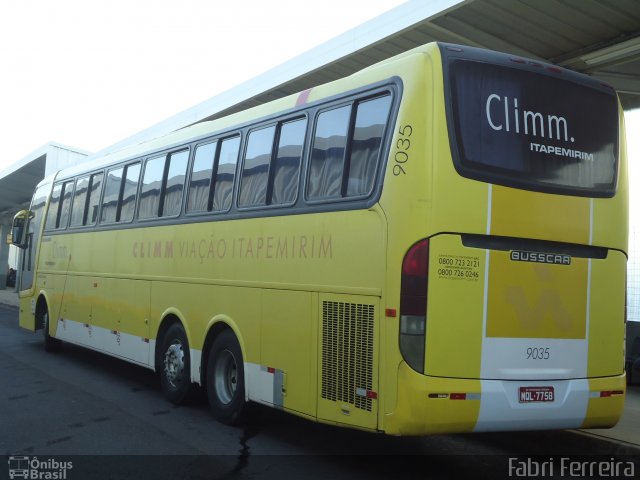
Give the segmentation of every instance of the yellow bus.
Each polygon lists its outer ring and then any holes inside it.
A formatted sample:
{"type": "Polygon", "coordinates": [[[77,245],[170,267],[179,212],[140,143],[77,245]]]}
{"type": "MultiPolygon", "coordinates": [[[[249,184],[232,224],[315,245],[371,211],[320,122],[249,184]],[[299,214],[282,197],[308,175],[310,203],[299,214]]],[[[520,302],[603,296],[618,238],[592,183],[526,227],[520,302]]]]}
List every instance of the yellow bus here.
{"type": "Polygon", "coordinates": [[[16,214],[12,242],[22,249],[20,269],[20,326],[32,330],[43,329],[45,348],[55,351],[63,341],[99,351],[157,371],[164,393],[174,404],[188,400],[196,384],[204,387],[215,418],[227,423],[240,422],[249,402],[264,404],[316,421],[397,435],[480,431],[610,427],[622,413],[625,391],[624,342],[628,191],[623,120],[616,94],[609,85],[571,71],[515,56],[468,47],[433,43],[412,50],[342,79],[214,121],[200,123],[56,173],[38,185],[30,209],[16,214]]]}

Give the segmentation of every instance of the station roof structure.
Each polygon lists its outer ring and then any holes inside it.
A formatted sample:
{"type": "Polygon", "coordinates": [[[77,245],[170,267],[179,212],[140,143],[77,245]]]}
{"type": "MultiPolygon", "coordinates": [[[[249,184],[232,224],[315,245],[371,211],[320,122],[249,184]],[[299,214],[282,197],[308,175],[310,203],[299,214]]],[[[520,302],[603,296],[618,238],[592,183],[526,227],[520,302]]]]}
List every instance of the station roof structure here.
{"type": "MultiPolygon", "coordinates": [[[[640,0],[411,0],[259,76],[104,149],[96,155],[112,152],[129,145],[139,143],[201,121],[210,120],[301,91],[348,75],[375,63],[423,44],[438,41],[487,48],[558,65],[594,76],[614,86],[618,92],[623,106],[627,110],[640,107],[640,0]]],[[[0,212],[16,202],[23,202],[31,196],[32,188],[17,193],[11,201],[0,193],[0,212]]],[[[0,171],[0,192],[4,191],[4,179],[0,171]]],[[[19,168],[11,176],[22,175],[19,168]]]]}
{"type": "Polygon", "coordinates": [[[74,163],[78,163],[88,156],[89,152],[53,142],[44,145],[4,170],[0,171],[0,213],[12,210],[17,210],[30,201],[36,186],[45,176],[55,170],[58,165],[68,165],[74,163]]]}
{"type": "Polygon", "coordinates": [[[242,109],[343,77],[372,64],[426,43],[437,41],[487,48],[558,65],[594,76],[613,85],[617,90],[626,109],[640,107],[640,3],[636,0],[458,0],[425,1],[420,0],[409,2],[330,41],[278,68],[273,71],[291,71],[284,82],[211,116],[215,117],[242,109]]]}

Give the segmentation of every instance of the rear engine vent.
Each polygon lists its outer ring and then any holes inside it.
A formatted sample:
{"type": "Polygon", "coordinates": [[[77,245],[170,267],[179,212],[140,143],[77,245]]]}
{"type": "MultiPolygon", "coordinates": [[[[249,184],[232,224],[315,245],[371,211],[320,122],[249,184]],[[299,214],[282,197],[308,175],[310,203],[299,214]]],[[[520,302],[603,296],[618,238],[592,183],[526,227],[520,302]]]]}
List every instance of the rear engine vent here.
{"type": "Polygon", "coordinates": [[[363,410],[372,411],[372,405],[373,371],[374,327],[374,306],[370,305],[327,301],[323,301],[322,320],[322,378],[321,397],[327,400],[345,402],[363,410]]]}

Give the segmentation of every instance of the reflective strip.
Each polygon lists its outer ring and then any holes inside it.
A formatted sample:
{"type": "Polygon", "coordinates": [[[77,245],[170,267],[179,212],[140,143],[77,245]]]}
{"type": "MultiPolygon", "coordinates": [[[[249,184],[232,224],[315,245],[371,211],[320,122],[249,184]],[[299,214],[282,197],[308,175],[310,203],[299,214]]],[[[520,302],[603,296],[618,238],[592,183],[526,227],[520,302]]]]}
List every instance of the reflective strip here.
{"type": "Polygon", "coordinates": [[[246,394],[248,399],[256,402],[278,407],[282,407],[284,402],[283,391],[284,372],[275,368],[246,362],[245,365],[245,386],[246,394]]]}
{"type": "Polygon", "coordinates": [[[68,319],[57,323],[55,338],[74,344],[80,345],[89,348],[154,369],[154,350],[149,343],[145,342],[143,337],[117,331],[68,319]]]}

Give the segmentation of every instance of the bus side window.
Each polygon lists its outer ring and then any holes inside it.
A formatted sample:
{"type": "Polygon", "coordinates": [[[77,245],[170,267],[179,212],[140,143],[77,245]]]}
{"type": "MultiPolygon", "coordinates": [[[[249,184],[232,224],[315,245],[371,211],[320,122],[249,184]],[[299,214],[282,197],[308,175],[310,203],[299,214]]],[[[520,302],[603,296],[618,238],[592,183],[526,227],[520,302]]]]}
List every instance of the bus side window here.
{"type": "Polygon", "coordinates": [[[160,200],[160,196],[165,167],[166,155],[149,159],[146,161],[142,184],[138,217],[142,219],[147,218],[156,218],[159,214],[160,200]]]}
{"type": "Polygon", "coordinates": [[[370,194],[373,189],[374,182],[380,155],[382,140],[391,104],[391,95],[384,96],[362,102],[357,105],[356,121],[351,144],[346,190],[346,196],[357,196],[370,194]]]}
{"type": "Polygon", "coordinates": [[[307,188],[307,199],[314,200],[333,199],[341,197],[342,182],[344,167],[344,161],[351,110],[351,105],[346,105],[341,107],[322,112],[318,117],[313,142],[309,176],[307,188]]]}
{"type": "Polygon", "coordinates": [[[125,174],[121,205],[119,211],[118,222],[130,222],[133,218],[135,209],[139,178],[140,177],[141,165],[139,161],[137,163],[128,165],[126,168],[126,174],[125,174]]]}
{"type": "Polygon", "coordinates": [[[73,227],[82,226],[84,223],[85,211],[86,203],[90,180],[89,175],[77,178],[75,192],[72,204],[70,226],[73,227]]]}
{"type": "Polygon", "coordinates": [[[74,189],[74,181],[68,181],[63,184],[63,190],[61,198],[59,217],[57,227],[59,229],[65,229],[68,224],[70,215],[72,198],[74,189]]]}
{"type": "Polygon", "coordinates": [[[120,167],[108,171],[107,176],[104,196],[102,204],[100,223],[112,223],[116,221],[117,209],[123,175],[124,171],[124,167],[120,167]]]}
{"type": "Polygon", "coordinates": [[[162,202],[162,216],[175,216],[179,215],[181,210],[184,185],[189,156],[189,150],[185,150],[173,153],[169,157],[169,165],[167,169],[167,173],[162,202]]]}
{"type": "Polygon", "coordinates": [[[236,136],[222,141],[219,155],[217,161],[211,207],[210,211],[225,211],[229,209],[231,205],[235,174],[240,144],[240,137],[236,136]]]}
{"type": "Polygon", "coordinates": [[[88,202],[88,209],[85,215],[85,219],[82,225],[94,225],[97,220],[100,198],[103,175],[103,172],[92,174],[91,179],[88,202]]]}
{"type": "Polygon", "coordinates": [[[250,132],[248,139],[241,181],[239,201],[239,206],[245,207],[265,205],[267,200],[267,186],[274,138],[276,127],[271,125],[270,127],[264,128],[250,132]]]}
{"type": "Polygon", "coordinates": [[[306,130],[306,118],[304,118],[281,124],[277,153],[272,165],[270,175],[272,176],[271,187],[271,197],[269,203],[275,205],[291,204],[295,202],[297,196],[299,177],[299,172],[306,130]]]}
{"type": "Polygon", "coordinates": [[[190,179],[187,208],[187,212],[204,212],[208,210],[210,191],[212,181],[216,151],[218,142],[215,142],[197,146],[190,179]]]}
{"type": "Polygon", "coordinates": [[[45,230],[52,230],[56,228],[57,224],[58,212],[62,190],[62,184],[54,185],[51,195],[45,226],[45,230]]]}

